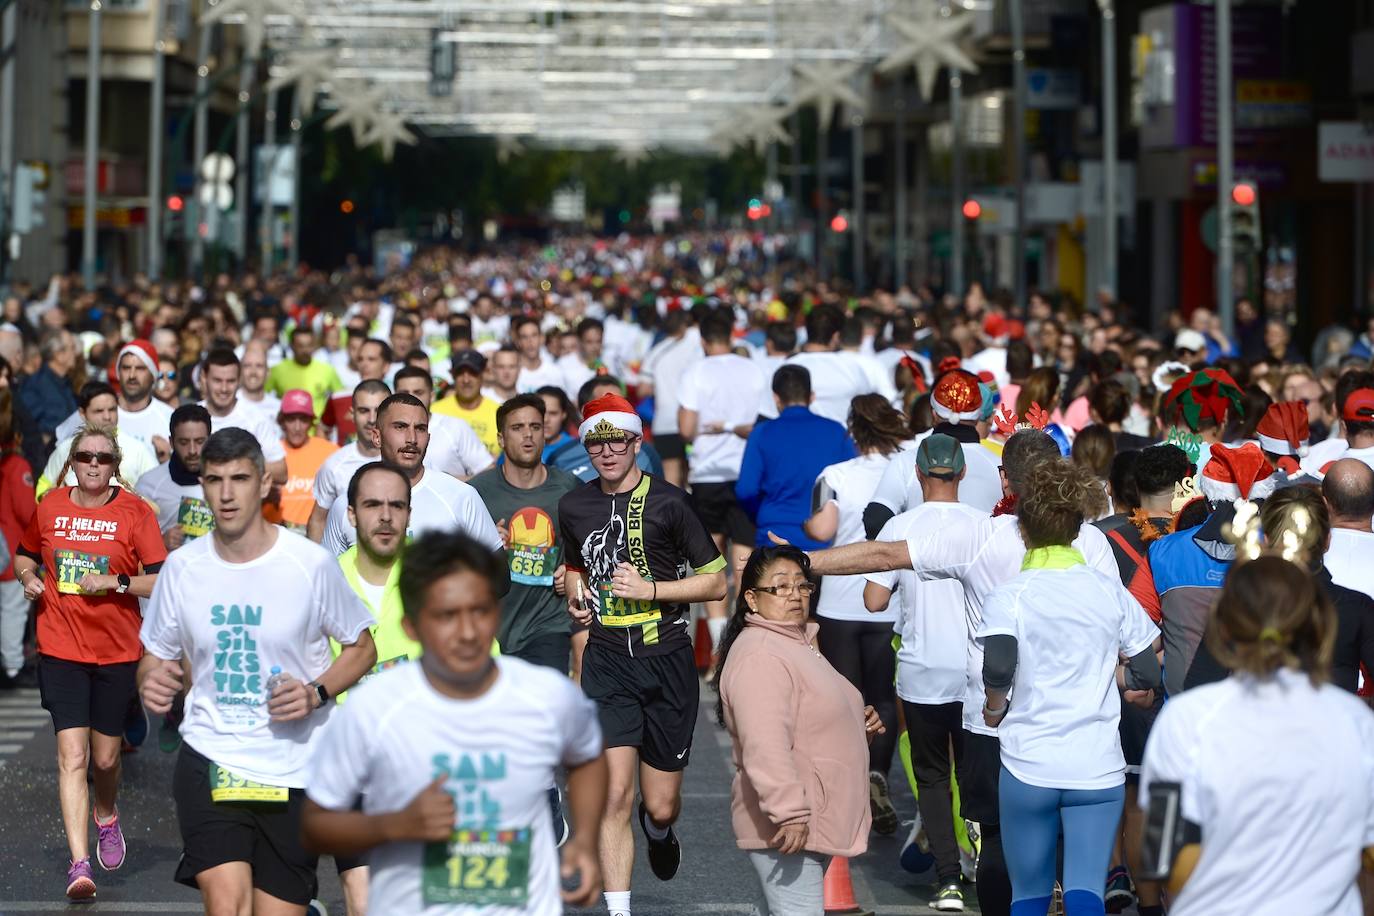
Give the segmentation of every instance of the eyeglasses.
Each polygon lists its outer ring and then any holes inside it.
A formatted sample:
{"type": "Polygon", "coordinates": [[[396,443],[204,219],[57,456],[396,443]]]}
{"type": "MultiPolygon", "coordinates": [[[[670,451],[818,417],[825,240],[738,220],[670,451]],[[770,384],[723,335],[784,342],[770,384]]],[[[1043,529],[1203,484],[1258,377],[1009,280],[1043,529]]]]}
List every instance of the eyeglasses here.
{"type": "Polygon", "coordinates": [[[157,377],[160,379],[168,381],[172,381],[176,379],[177,375],[176,371],[166,371],[164,372],[160,372],[157,377]]]}
{"type": "Polygon", "coordinates": [[[752,591],[768,593],[781,598],[789,598],[799,595],[804,598],[808,598],[816,592],[816,584],[809,581],[784,585],[772,586],[755,586],[752,591]]]}
{"type": "Polygon", "coordinates": [[[635,437],[628,437],[621,440],[609,440],[587,443],[586,448],[589,456],[596,457],[600,456],[608,450],[611,455],[620,456],[627,454],[635,437]]]}
{"type": "Polygon", "coordinates": [[[95,452],[83,450],[71,452],[71,459],[73,464],[84,464],[97,463],[102,466],[109,466],[114,464],[115,458],[114,454],[110,452],[95,452]]]}

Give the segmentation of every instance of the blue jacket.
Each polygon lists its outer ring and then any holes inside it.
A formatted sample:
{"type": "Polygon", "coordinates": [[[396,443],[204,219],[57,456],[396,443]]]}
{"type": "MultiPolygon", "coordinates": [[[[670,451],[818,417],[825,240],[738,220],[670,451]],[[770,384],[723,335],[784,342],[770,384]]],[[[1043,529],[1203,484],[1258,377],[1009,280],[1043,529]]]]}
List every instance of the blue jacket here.
{"type": "Polygon", "coordinates": [[[816,415],[805,406],[789,406],[777,418],[756,426],[748,440],[736,489],[737,500],[757,525],[756,547],[771,544],[766,533],[770,530],[802,549],[817,549],[826,545],[804,536],[802,525],[811,513],[811,497],[816,480],[826,467],[855,457],[856,450],[844,427],[829,419],[816,415]]]}
{"type": "Polygon", "coordinates": [[[44,363],[34,374],[23,381],[19,388],[19,398],[25,407],[32,422],[44,433],[51,434],[58,425],[77,410],[77,401],[69,382],[55,373],[44,363]]]}
{"type": "Polygon", "coordinates": [[[1216,599],[1232,563],[1212,539],[1211,528],[1205,523],[1160,538],[1149,545],[1148,556],[1155,587],[1160,599],[1162,633],[1164,649],[1164,679],[1167,696],[1174,696],[1183,690],[1185,678],[1204,636],[1216,599]]]}

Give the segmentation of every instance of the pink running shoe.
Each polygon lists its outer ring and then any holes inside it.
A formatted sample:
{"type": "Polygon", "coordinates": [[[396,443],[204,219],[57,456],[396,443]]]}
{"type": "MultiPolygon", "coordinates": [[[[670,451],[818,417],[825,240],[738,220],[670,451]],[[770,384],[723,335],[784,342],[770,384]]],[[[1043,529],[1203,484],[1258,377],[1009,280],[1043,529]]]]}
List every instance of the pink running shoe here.
{"type": "Polygon", "coordinates": [[[101,823],[97,816],[96,823],[98,830],[98,859],[103,869],[107,871],[114,871],[121,867],[124,861],[126,853],[126,844],[120,827],[117,809],[114,815],[107,823],[101,823]]]}
{"type": "Polygon", "coordinates": [[[68,884],[66,890],[66,895],[69,900],[86,900],[96,897],[96,886],[93,880],[90,859],[87,857],[70,863],[68,873],[68,884]]]}

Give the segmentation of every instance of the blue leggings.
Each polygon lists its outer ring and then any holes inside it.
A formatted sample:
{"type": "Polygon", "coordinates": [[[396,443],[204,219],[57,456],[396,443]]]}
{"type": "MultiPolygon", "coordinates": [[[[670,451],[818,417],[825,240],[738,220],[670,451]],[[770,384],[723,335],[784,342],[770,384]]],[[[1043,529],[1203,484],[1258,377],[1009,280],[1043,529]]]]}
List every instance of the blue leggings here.
{"type": "Polygon", "coordinates": [[[1105,881],[1124,804],[1125,785],[1099,790],[1065,790],[1036,787],[1023,783],[1003,768],[1000,774],[1000,812],[1004,854],[1014,893],[1010,916],[1046,916],[1055,884],[1058,841],[1062,825],[1064,840],[1063,884],[1065,916],[1104,916],[1103,896],[1105,881]]]}

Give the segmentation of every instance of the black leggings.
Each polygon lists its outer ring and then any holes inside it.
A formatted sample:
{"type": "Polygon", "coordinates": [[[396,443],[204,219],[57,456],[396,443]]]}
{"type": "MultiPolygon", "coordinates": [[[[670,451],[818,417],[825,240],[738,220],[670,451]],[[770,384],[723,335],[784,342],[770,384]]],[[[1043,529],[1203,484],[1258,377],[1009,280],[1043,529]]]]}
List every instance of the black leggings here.
{"type": "Polygon", "coordinates": [[[941,885],[958,880],[961,873],[960,854],[954,827],[950,778],[952,762],[959,771],[963,769],[964,735],[961,702],[932,705],[911,703],[903,700],[902,705],[910,742],[912,770],[918,789],[918,807],[936,863],[937,875],[941,885]]]}
{"type": "Polygon", "coordinates": [[[861,692],[864,704],[874,706],[886,729],[886,733],[875,737],[870,746],[870,769],[886,776],[890,769],[897,741],[897,701],[895,691],[896,656],[892,645],[893,631],[891,622],[848,621],[819,617],[819,649],[829,663],[861,692]]]}

